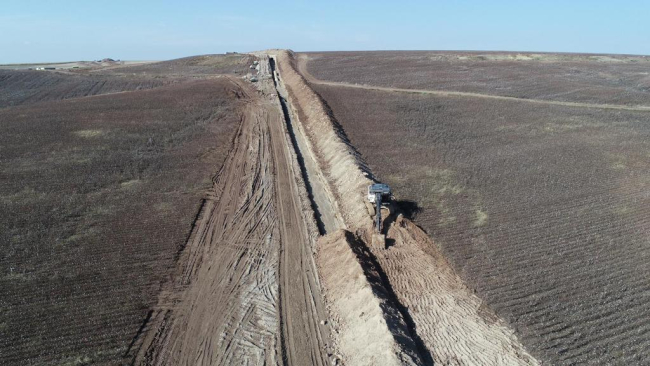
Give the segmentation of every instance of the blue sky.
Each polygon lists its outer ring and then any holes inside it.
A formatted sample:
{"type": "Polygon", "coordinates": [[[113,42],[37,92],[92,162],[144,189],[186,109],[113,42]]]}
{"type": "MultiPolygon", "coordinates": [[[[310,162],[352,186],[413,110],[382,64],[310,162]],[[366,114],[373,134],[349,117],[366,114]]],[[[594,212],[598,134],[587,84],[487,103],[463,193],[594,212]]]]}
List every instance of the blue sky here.
{"type": "Polygon", "coordinates": [[[403,50],[416,49],[439,50],[494,50],[650,54],[650,1],[402,1],[257,1],[135,1],[112,0],[108,1],[61,1],[0,0],[0,63],[45,62],[98,59],[107,57],[129,60],[160,60],[200,54],[234,51],[242,52],[270,48],[289,48],[299,51],[340,50],[403,50]]]}

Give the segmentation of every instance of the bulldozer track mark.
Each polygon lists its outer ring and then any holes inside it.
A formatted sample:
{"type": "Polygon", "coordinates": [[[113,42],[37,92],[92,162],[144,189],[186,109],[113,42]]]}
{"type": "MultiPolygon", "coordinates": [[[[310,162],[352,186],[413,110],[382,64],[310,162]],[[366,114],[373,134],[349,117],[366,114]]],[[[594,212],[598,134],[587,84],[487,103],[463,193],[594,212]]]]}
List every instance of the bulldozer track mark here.
{"type": "MultiPolygon", "coordinates": [[[[292,150],[284,114],[273,84],[267,79],[258,83],[258,91],[242,81],[231,79],[238,96],[247,100],[230,151],[222,167],[213,177],[213,187],[206,195],[187,244],[180,254],[175,276],[163,290],[136,359],[136,364],[153,365],[213,365],[248,364],[327,365],[327,327],[318,325],[325,317],[312,252],[313,242],[318,233],[309,205],[297,158],[292,150]]],[[[262,60],[260,73],[271,74],[267,58],[262,60]]]]}
{"type": "Polygon", "coordinates": [[[277,328],[276,306],[277,298],[276,269],[279,244],[277,225],[278,217],[273,207],[274,183],[272,175],[271,143],[267,126],[259,121],[257,103],[248,103],[232,148],[223,167],[213,178],[212,198],[205,201],[204,210],[179,261],[178,274],[167,292],[160,301],[159,308],[171,303],[169,312],[165,314],[166,321],[159,321],[157,335],[144,346],[146,351],[140,360],[142,364],[244,364],[275,363],[275,332],[277,328]]]}

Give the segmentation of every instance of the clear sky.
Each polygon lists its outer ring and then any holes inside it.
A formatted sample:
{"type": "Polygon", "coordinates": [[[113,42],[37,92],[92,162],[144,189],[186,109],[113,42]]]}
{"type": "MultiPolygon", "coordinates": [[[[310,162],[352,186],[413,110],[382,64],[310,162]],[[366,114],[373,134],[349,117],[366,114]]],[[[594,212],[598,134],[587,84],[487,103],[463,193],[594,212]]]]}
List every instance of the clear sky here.
{"type": "Polygon", "coordinates": [[[650,1],[569,1],[469,1],[299,1],[275,1],[243,0],[223,1],[111,0],[107,1],[77,0],[42,1],[24,0],[0,0],[0,63],[45,62],[98,59],[107,57],[126,60],[160,60],[207,53],[240,52],[271,48],[289,48],[298,51],[339,50],[492,50],[650,54],[650,1]]]}

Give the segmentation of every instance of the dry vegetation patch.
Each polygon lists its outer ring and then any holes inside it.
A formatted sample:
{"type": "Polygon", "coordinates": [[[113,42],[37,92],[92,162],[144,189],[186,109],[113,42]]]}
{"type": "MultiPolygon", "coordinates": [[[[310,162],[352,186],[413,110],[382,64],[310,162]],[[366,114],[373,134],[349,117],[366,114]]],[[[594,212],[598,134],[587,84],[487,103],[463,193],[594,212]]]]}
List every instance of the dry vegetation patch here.
{"type": "Polygon", "coordinates": [[[207,76],[219,74],[228,74],[243,75],[250,71],[249,67],[252,63],[255,57],[244,54],[228,54],[226,55],[207,55],[195,56],[141,65],[130,66],[113,68],[109,70],[99,70],[95,73],[104,73],[138,75],[143,75],[159,77],[180,76],[184,77],[197,76],[207,76]]]}
{"type": "Polygon", "coordinates": [[[17,70],[0,69],[0,108],[53,100],[60,100],[120,92],[151,89],[167,85],[226,75],[243,75],[251,70],[247,69],[253,60],[252,56],[240,54],[229,54],[227,55],[212,55],[194,56],[180,59],[158,62],[112,67],[70,69],[53,71],[17,70]]]}

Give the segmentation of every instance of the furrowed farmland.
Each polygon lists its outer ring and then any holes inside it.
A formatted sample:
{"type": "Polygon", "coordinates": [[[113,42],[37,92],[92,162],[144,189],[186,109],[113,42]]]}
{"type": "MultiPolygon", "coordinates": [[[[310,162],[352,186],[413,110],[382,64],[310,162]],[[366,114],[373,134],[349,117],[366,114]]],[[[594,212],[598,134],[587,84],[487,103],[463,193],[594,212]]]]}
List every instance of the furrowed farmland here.
{"type": "Polygon", "coordinates": [[[0,168],[2,178],[0,186],[0,271],[0,353],[3,364],[111,364],[130,359],[130,349],[189,235],[206,190],[212,185],[211,179],[224,161],[240,121],[242,91],[239,83],[227,78],[164,83],[153,79],[138,78],[129,81],[121,77],[106,77],[102,93],[118,93],[79,98],[78,96],[96,94],[90,87],[98,77],[33,71],[10,73],[0,84],[3,93],[17,95],[23,93],[38,96],[38,100],[3,97],[1,101],[18,101],[23,105],[0,108],[0,168]]]}
{"type": "Polygon", "coordinates": [[[250,55],[228,54],[230,55],[209,55],[195,56],[172,60],[140,65],[116,67],[108,69],[102,69],[92,72],[99,74],[118,74],[132,76],[153,76],[157,78],[163,77],[165,78],[176,77],[185,78],[214,76],[221,74],[244,75],[255,58],[250,55]]]}
{"type": "Polygon", "coordinates": [[[0,108],[10,106],[49,100],[59,100],[103,94],[149,89],[191,80],[212,77],[217,77],[224,74],[241,75],[245,74],[248,64],[253,61],[249,55],[205,55],[167,61],[128,66],[95,67],[75,69],[71,69],[54,73],[30,70],[0,70],[0,108]]]}
{"type": "Polygon", "coordinates": [[[338,52],[309,54],[310,66],[309,70],[316,78],[326,81],[350,83],[387,87],[482,93],[520,98],[558,101],[631,105],[650,105],[650,56],[553,54],[442,52],[360,52],[354,53],[338,52]]]}
{"type": "Polygon", "coordinates": [[[617,59],[579,55],[550,55],[534,56],[508,54],[359,52],[345,53],[303,54],[300,68],[377,178],[393,187],[397,197],[418,213],[415,222],[423,227],[451,261],[455,269],[488,305],[511,325],[527,349],[547,364],[644,364],[650,361],[650,265],[650,218],[650,123],[647,58],[617,59]]]}
{"type": "Polygon", "coordinates": [[[0,108],[17,105],[33,103],[50,100],[60,100],[94,95],[154,88],[164,85],[165,81],[143,78],[122,78],[93,76],[89,77],[48,73],[37,71],[14,71],[0,70],[0,108]]]}

